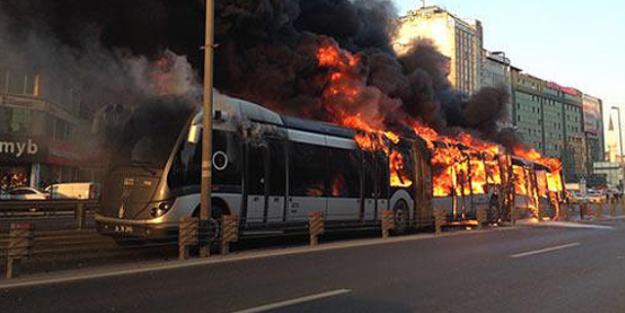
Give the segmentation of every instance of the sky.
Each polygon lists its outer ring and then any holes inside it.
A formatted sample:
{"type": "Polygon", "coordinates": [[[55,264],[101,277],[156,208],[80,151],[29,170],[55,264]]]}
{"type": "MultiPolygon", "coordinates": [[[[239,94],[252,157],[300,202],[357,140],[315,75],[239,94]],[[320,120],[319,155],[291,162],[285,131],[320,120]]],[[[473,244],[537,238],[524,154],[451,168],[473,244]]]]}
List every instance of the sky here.
{"type": "MultiPolygon", "coordinates": [[[[426,1],[426,5],[440,5],[458,17],[470,19],[477,19],[482,22],[484,31],[484,48],[491,51],[504,51],[514,66],[521,68],[526,73],[567,86],[574,87],[588,94],[601,98],[604,102],[604,112],[607,107],[618,105],[625,108],[625,55],[625,1],[609,0],[582,1],[578,0],[525,0],[521,1],[481,0],[444,0],[426,1]]],[[[420,7],[422,2],[418,0],[394,0],[401,16],[408,10],[420,7]]]]}

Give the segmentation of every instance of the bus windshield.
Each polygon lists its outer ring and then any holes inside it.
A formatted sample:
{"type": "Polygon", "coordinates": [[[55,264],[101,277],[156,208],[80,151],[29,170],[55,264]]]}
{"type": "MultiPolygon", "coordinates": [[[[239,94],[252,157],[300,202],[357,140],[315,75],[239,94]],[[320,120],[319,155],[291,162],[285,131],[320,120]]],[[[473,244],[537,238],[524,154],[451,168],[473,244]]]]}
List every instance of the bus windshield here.
{"type": "Polygon", "coordinates": [[[112,163],[113,167],[136,166],[142,166],[159,169],[164,167],[179,136],[189,120],[193,111],[193,104],[181,98],[166,97],[154,100],[144,104],[133,112],[132,116],[124,128],[123,136],[119,138],[114,150],[112,163]]]}
{"type": "MultiPolygon", "coordinates": [[[[217,130],[213,130],[213,166],[212,171],[214,184],[225,186],[240,186],[242,177],[242,139],[237,133],[217,130]]],[[[168,178],[169,187],[173,190],[177,190],[189,187],[198,187],[201,183],[201,168],[202,144],[193,144],[186,142],[180,147],[175,156],[168,178]]],[[[199,143],[203,142],[200,134],[199,143]]]]}

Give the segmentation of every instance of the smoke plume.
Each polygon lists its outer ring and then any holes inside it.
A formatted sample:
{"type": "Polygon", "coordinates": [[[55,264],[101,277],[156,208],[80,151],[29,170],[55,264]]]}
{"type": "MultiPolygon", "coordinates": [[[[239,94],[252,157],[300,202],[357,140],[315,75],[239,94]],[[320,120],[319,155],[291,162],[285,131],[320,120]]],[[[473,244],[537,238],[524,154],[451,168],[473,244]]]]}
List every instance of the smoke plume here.
{"type": "MultiPolygon", "coordinates": [[[[181,95],[195,92],[198,88],[198,76],[186,58],[166,49],[155,51],[148,56],[135,54],[132,50],[122,46],[106,46],[106,27],[93,21],[82,21],[72,24],[77,18],[62,13],[62,1],[15,1],[5,0],[0,3],[0,66],[5,66],[12,70],[39,75],[41,80],[41,97],[54,103],[63,104],[63,94],[71,90],[83,99],[83,104],[89,105],[88,110],[94,111],[103,105],[119,103],[135,106],[149,98],[162,93],[167,89],[168,94],[181,95]],[[52,17],[58,14],[58,20],[52,17]]],[[[89,6],[81,5],[86,11],[76,16],[90,16],[89,6]]]]}
{"type": "MultiPolygon", "coordinates": [[[[407,117],[418,120],[443,133],[452,133],[463,127],[490,140],[498,140],[497,123],[503,115],[507,95],[503,88],[487,88],[470,97],[454,90],[447,79],[449,61],[429,41],[416,41],[408,53],[399,57],[392,49],[392,35],[398,23],[398,14],[391,0],[229,0],[216,2],[215,23],[215,83],[217,89],[229,95],[243,98],[287,114],[333,122],[347,115],[358,115],[369,124],[394,128],[407,117]],[[336,64],[323,64],[319,54],[322,49],[338,50],[336,64]],[[349,89],[337,92],[337,83],[349,89]]],[[[102,102],[135,101],[160,91],[149,78],[154,65],[164,55],[178,65],[167,66],[175,71],[176,83],[189,88],[173,88],[178,92],[192,90],[202,64],[204,2],[200,0],[116,0],[94,1],[72,0],[0,0],[0,11],[12,18],[0,26],[0,47],[11,47],[10,52],[0,51],[0,60],[23,59],[22,64],[56,73],[62,73],[69,68],[71,77],[77,77],[86,84],[88,99],[97,107],[102,102]]]]}

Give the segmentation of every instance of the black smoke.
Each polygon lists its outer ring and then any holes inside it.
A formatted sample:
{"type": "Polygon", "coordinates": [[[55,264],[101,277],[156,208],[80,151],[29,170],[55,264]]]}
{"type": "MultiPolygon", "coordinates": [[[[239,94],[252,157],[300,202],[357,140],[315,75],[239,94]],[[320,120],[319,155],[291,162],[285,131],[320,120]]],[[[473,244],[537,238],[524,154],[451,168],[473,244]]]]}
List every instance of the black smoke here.
{"type": "MultiPolygon", "coordinates": [[[[447,79],[449,60],[426,41],[415,42],[412,50],[400,57],[393,52],[391,35],[397,26],[398,17],[392,1],[382,0],[216,0],[215,23],[215,80],[216,88],[227,94],[243,98],[289,114],[329,121],[333,121],[322,98],[328,82],[327,70],[320,68],[316,56],[319,47],[329,40],[359,58],[363,85],[367,87],[362,100],[370,114],[383,114],[386,124],[397,123],[407,116],[418,119],[440,131],[448,133],[458,128],[467,128],[480,132],[485,138],[497,140],[497,123],[502,116],[507,96],[502,89],[485,89],[470,97],[454,90],[447,79]]],[[[15,43],[20,38],[32,38],[32,34],[54,38],[59,45],[79,54],[94,45],[100,46],[115,58],[121,54],[154,58],[167,49],[187,57],[197,72],[201,74],[204,37],[204,0],[0,0],[0,12],[11,18],[3,24],[15,43]]],[[[111,93],[118,87],[114,85],[107,89],[111,93]]]]}

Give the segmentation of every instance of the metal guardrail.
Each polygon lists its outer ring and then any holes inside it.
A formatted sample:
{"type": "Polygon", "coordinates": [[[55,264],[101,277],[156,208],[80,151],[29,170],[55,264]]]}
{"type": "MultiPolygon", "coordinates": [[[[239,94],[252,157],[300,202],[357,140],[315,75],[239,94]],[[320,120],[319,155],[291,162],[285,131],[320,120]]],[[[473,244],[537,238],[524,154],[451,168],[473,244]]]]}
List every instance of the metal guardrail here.
{"type": "Polygon", "coordinates": [[[390,232],[390,230],[394,229],[396,227],[395,222],[395,212],[391,210],[383,210],[382,213],[382,237],[385,239],[389,238],[390,232]]]}
{"type": "Polygon", "coordinates": [[[324,216],[323,212],[318,211],[314,211],[309,214],[309,226],[310,246],[315,246],[319,244],[319,238],[318,240],[319,235],[323,234],[325,230],[324,223],[324,216]]]}
{"type": "Polygon", "coordinates": [[[81,205],[84,211],[94,211],[99,208],[99,204],[97,200],[81,200],[73,199],[71,200],[0,200],[0,219],[15,218],[48,218],[58,216],[66,217],[74,214],[81,205]]]}

